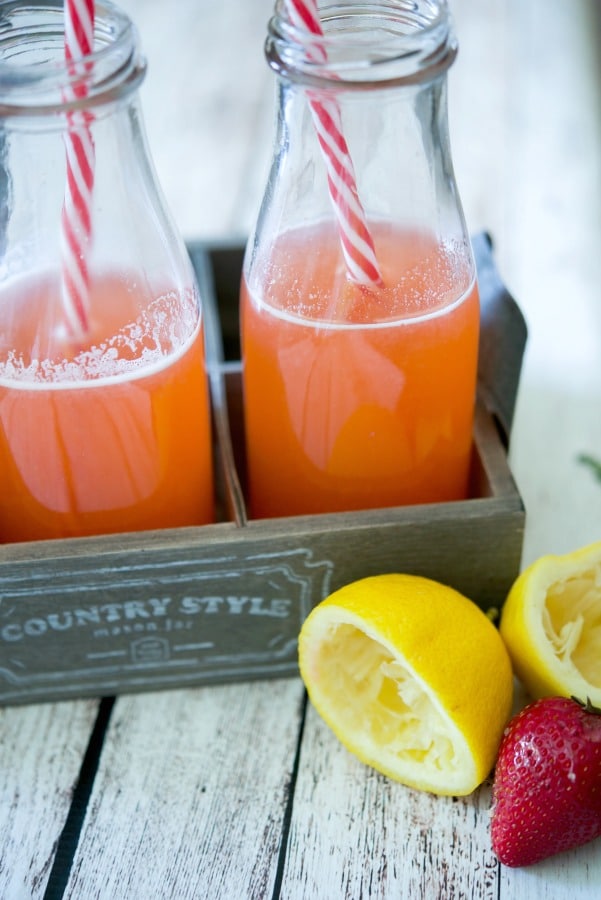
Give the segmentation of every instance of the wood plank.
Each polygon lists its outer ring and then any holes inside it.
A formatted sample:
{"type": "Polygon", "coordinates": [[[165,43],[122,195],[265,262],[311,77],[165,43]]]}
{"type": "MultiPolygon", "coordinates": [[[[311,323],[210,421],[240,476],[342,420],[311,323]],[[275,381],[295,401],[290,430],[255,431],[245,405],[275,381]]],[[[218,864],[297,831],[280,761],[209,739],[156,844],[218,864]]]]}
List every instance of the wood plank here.
{"type": "Polygon", "coordinates": [[[414,791],[383,777],[360,762],[341,745],[310,705],[306,718],[281,897],[350,898],[439,898],[491,900],[586,900],[597,896],[601,879],[599,841],[525,869],[511,869],[499,865],[490,846],[489,820],[491,800],[491,783],[486,783],[467,798],[445,798],[414,791]]]}
{"type": "Polygon", "coordinates": [[[60,704],[37,705],[0,710],[0,861],[0,896],[5,900],[33,900],[43,897],[60,835],[68,815],[71,799],[98,708],[97,700],[60,704]]]}
{"type": "Polygon", "coordinates": [[[300,626],[312,606],[343,583],[385,571],[413,572],[448,583],[485,608],[501,605],[519,569],[525,516],[497,432],[489,415],[479,406],[475,426],[474,496],[462,502],[253,522],[242,528],[224,525],[17,545],[0,548],[3,614],[0,630],[0,649],[8,655],[0,675],[0,702],[13,703],[121,693],[296,673],[296,640],[300,626]]]}
{"type": "Polygon", "coordinates": [[[303,692],[299,679],[262,684],[234,686],[121,698],[116,702],[66,896],[76,898],[98,896],[117,898],[175,897],[179,899],[271,897],[301,715],[303,692]]]}
{"type": "Polygon", "coordinates": [[[491,791],[486,785],[466,799],[443,798],[411,790],[384,777],[362,764],[342,746],[309,706],[305,726],[287,856],[283,879],[282,898],[393,898],[476,898],[490,900],[498,897],[497,876],[498,866],[490,848],[487,832],[487,813],[491,791]]]}
{"type": "Polygon", "coordinates": [[[510,869],[502,867],[499,880],[500,900],[593,900],[599,896],[601,883],[601,857],[599,840],[577,849],[543,861],[535,866],[522,869],[510,869]]]}

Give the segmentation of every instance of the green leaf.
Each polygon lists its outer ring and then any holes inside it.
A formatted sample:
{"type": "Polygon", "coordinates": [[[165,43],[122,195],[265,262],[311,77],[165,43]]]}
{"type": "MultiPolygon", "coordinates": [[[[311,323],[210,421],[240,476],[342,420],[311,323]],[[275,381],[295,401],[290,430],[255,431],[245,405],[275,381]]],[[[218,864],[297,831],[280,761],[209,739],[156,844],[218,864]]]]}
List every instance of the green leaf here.
{"type": "Polygon", "coordinates": [[[578,455],[578,461],[583,464],[589,467],[599,482],[601,483],[601,461],[595,458],[588,454],[583,454],[578,455]]]}

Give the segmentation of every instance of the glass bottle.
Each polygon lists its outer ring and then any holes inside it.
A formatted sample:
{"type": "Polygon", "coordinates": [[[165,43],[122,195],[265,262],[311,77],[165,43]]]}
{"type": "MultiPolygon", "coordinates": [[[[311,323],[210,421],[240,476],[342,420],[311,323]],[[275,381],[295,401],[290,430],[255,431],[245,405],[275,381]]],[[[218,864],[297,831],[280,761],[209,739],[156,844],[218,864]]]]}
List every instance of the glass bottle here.
{"type": "Polygon", "coordinates": [[[109,2],[96,2],[94,48],[81,64],[66,63],[62,0],[0,2],[0,541],[21,541],[202,524],[214,518],[209,405],[199,293],[189,258],[163,201],[147,149],[138,92],[146,70],[134,26],[125,14],[109,2]]]}
{"type": "Polygon", "coordinates": [[[273,159],[262,203],[246,249],[241,290],[241,325],[246,433],[251,514],[257,517],[304,514],[451,500],[467,496],[478,349],[479,305],[474,259],[453,172],[447,124],[447,70],[455,58],[457,46],[445,0],[325,0],[319,6],[321,35],[312,33],[291,17],[288,0],[278,0],[268,27],[266,57],[277,78],[277,119],[273,159]],[[375,272],[353,270],[353,249],[344,250],[349,240],[373,249],[375,272]]]}

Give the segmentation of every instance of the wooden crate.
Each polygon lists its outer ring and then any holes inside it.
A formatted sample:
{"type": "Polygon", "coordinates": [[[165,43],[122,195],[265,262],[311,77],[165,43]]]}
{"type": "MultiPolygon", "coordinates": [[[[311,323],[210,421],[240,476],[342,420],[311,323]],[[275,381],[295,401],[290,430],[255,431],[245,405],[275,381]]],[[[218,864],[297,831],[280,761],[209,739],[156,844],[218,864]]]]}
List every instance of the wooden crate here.
{"type": "Polygon", "coordinates": [[[219,522],[206,526],[87,538],[14,544],[0,547],[0,704],[32,702],[199,684],[290,675],[297,673],[296,638],[309,609],[335,588],[366,575],[395,571],[417,573],[449,583],[486,609],[500,606],[519,569],[525,516],[523,505],[508,466],[506,454],[525,338],[522,315],[498,278],[486,235],[474,237],[482,299],[481,357],[470,496],[466,501],[361,512],[255,521],[247,519],[244,497],[244,465],[237,308],[242,248],[193,245],[189,248],[207,304],[206,321],[215,432],[219,522]]]}

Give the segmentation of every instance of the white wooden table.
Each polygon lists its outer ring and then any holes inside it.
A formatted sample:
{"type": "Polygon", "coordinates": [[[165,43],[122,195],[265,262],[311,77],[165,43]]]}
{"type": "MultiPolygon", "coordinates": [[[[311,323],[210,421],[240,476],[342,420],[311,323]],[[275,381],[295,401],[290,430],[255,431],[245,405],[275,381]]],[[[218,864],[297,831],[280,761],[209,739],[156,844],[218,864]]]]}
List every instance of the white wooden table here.
{"type": "MultiPolygon", "coordinates": [[[[500,868],[491,852],[488,827],[490,786],[459,802],[413,792],[368,770],[345,751],[306,703],[301,680],[294,679],[0,709],[0,898],[144,898],[273,898],[492,898],[597,898],[601,888],[600,842],[524,870],[500,868]]],[[[456,168],[470,229],[491,231],[501,274],[526,315],[530,331],[509,458],[527,510],[524,564],[545,552],[562,552],[601,538],[601,485],[577,458],[582,452],[601,458],[601,29],[596,0],[453,0],[461,51],[450,78],[451,126],[456,168]]],[[[261,52],[271,0],[178,0],[122,0],[138,25],[151,68],[142,95],[149,139],[166,196],[185,238],[243,239],[256,209],[270,152],[274,84],[261,52]]]]}

